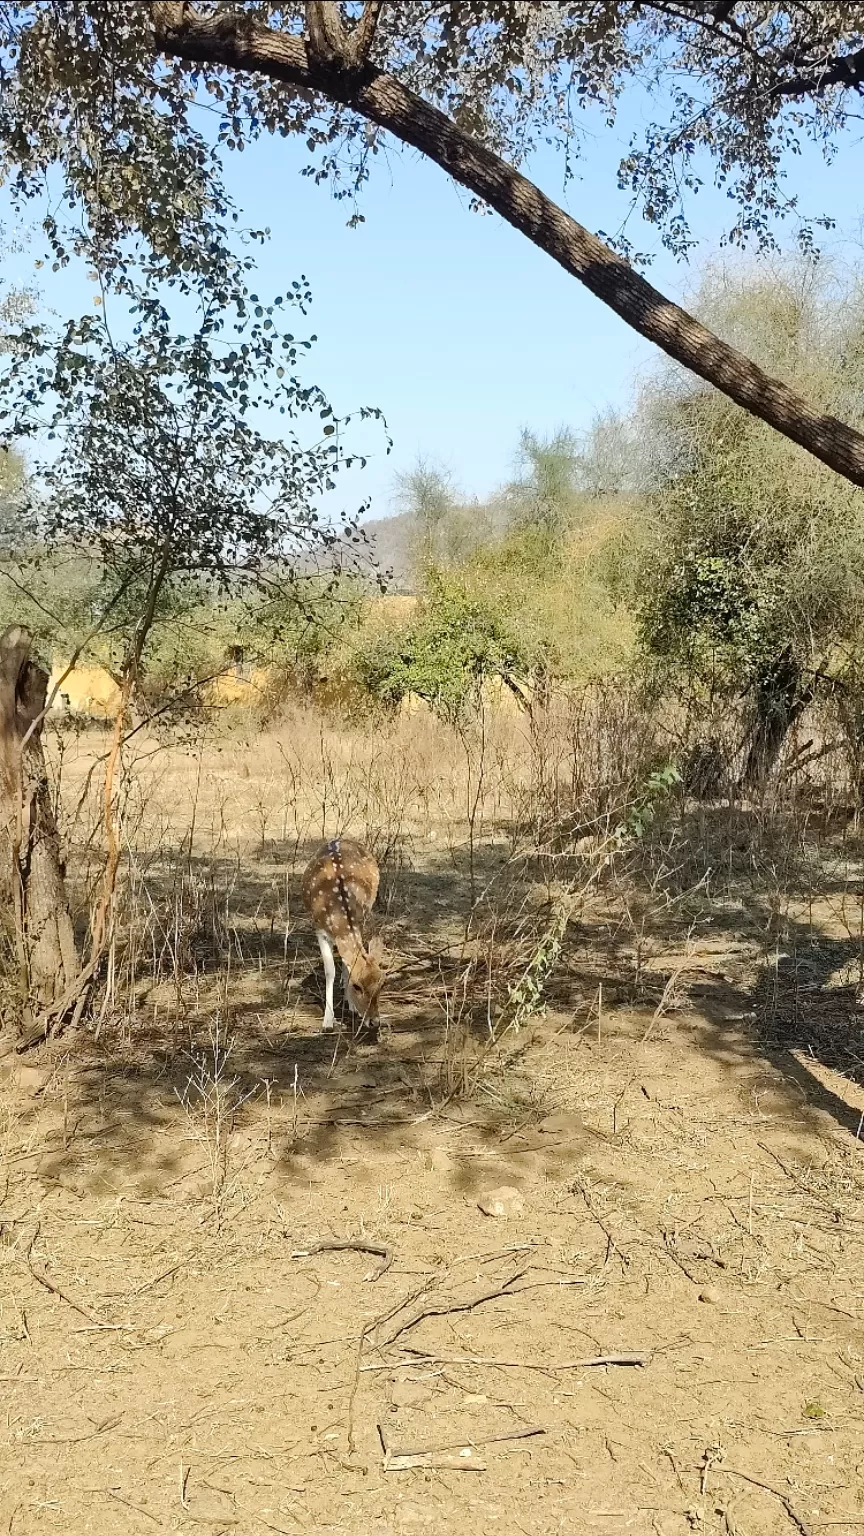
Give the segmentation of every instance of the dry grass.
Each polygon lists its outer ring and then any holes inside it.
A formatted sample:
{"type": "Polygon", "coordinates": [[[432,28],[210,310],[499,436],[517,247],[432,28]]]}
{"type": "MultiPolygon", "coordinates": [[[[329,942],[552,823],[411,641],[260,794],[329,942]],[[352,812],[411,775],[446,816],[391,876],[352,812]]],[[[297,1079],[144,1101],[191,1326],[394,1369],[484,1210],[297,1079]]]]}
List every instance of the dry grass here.
{"type": "MultiPolygon", "coordinates": [[[[0,1094],[0,1177],[4,1209],[0,1310],[7,1417],[0,1436],[0,1532],[339,1531],[354,1533],[596,1530],[757,1535],[864,1523],[858,1465],[864,1382],[861,1330],[862,1065],[855,997],[863,958],[858,837],[802,791],[759,807],[700,807],[664,799],[641,840],[615,834],[657,760],[656,734],[630,701],[560,700],[532,732],[520,718],[492,716],[474,733],[452,733],[424,717],[348,729],[299,713],[268,732],[225,721],[178,744],[130,743],[123,814],[125,881],[102,1010],[93,1027],[22,1062],[6,1056],[0,1094]],[[378,1043],[321,1037],[317,952],[298,908],[298,873],[321,836],[350,831],[375,847],[385,871],[377,919],[391,956],[386,1027],[378,1043]],[[364,1253],[299,1254],[320,1238],[369,1240],[394,1252],[381,1280],[364,1253]],[[476,1202],[503,1185],[519,1191],[502,1219],[482,1217],[476,1202]],[[582,1365],[590,1357],[638,1351],[644,1367],[582,1365]]],[[[95,764],[102,742],[92,733],[67,743],[60,782],[81,905],[97,868],[95,764]]]]}

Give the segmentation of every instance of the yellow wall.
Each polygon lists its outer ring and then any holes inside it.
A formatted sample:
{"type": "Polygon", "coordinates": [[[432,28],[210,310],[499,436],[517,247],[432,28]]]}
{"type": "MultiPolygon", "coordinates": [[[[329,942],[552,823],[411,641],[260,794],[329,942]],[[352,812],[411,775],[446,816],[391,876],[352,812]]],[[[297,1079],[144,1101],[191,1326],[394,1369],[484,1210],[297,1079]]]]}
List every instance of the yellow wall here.
{"type": "MultiPolygon", "coordinates": [[[[120,690],[113,678],[102,667],[76,665],[61,684],[51,712],[61,714],[66,712],[91,718],[115,719],[119,704],[120,690]]],[[[240,678],[230,666],[223,674],[209,682],[202,692],[207,702],[216,706],[255,702],[262,697],[270,676],[266,669],[254,669],[248,679],[240,678]]],[[[65,671],[68,663],[56,660],[52,668],[49,685],[49,695],[65,671]]]]}
{"type": "Polygon", "coordinates": [[[229,668],[222,674],[209,682],[203,690],[203,696],[207,703],[219,706],[235,704],[252,703],[259,701],[265,692],[271,676],[267,668],[253,668],[248,678],[239,677],[233,668],[229,668]]]}
{"type": "MultiPolygon", "coordinates": [[[[120,690],[113,678],[102,668],[97,666],[76,666],[62,682],[57,696],[52,707],[52,712],[62,713],[66,712],[104,719],[113,719],[116,715],[120,697],[120,690]]],[[[60,661],[53,665],[49,682],[49,696],[65,671],[68,663],[60,661]]]]}

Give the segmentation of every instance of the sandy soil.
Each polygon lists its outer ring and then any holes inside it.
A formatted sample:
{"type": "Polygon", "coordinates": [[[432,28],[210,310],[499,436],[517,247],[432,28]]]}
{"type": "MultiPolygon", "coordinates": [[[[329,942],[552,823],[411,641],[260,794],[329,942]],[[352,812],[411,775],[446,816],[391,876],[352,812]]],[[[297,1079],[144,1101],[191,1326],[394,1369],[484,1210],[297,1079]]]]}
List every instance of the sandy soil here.
{"type": "MultiPolygon", "coordinates": [[[[2,1179],[0,1531],[12,1533],[279,1532],[320,1529],[379,1536],[392,1532],[713,1532],[750,1536],[864,1526],[864,1216],[857,1014],[848,968],[854,950],[824,906],[767,958],[760,927],[743,903],[693,941],[692,925],[667,923],[647,957],[619,939],[601,904],[569,928],[548,1011],[475,1063],[464,1093],[451,1029],[462,961],[451,945],[468,876],[432,844],[391,859],[381,907],[396,970],[381,1038],[364,1042],[321,1036],[315,942],[300,920],[268,927],[259,914],[281,866],[285,907],[292,912],[305,844],[262,840],[232,890],[240,957],[200,971],[179,999],[164,975],[91,1031],[0,1065],[0,1175],[2,1179]],[[329,1241],[355,1241],[384,1251],[312,1249],[329,1241]],[[633,1354],[641,1364],[589,1363],[633,1354]]],[[[490,833],[482,854],[490,868],[505,854],[490,833]]]]}

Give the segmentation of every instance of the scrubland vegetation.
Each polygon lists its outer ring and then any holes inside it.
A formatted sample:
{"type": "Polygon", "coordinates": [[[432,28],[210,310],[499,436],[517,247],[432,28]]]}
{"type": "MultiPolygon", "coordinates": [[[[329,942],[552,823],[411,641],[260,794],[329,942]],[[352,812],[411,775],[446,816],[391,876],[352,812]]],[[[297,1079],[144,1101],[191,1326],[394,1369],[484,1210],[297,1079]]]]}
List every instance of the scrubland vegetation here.
{"type": "Polygon", "coordinates": [[[864,964],[864,283],[816,250],[831,215],[805,212],[787,185],[788,160],[803,147],[848,153],[864,72],[856,7],[763,4],[357,5],[11,5],[0,1],[0,169],[7,213],[43,205],[37,290],[0,281],[0,1327],[5,1418],[0,1434],[0,1527],[14,1536],[140,1531],[438,1533],[633,1531],[645,1536],[772,1536],[862,1525],[862,1175],[864,964]],[[435,162],[661,350],[627,411],[523,434],[497,493],[472,500],[443,466],[423,460],[399,478],[392,523],[349,504],[342,472],[391,447],[377,404],[331,402],[315,382],[307,278],[272,296],[255,291],[254,231],[226,192],[222,160],[265,134],[302,136],[312,173],[362,223],[361,194],[379,153],[404,143],[435,162]],[[323,978],[300,893],[303,868],[323,838],[358,837],[382,868],[374,925],[388,960],[380,1030],[321,1033],[323,978]],[[517,171],[544,141],[570,178],[584,121],[604,134],[637,84],[639,127],[617,169],[634,202],[613,240],[593,235],[517,171]],[[759,255],[707,270],[690,314],[647,285],[628,234],[637,209],[675,256],[694,246],[686,203],[711,165],[730,206],[724,238],[759,255]],[[92,289],[82,318],[59,312],[66,269],[92,289]],[[779,257],[777,220],[797,230],[797,256],[779,257]]]}
{"type": "MultiPolygon", "coordinates": [[[[659,372],[624,419],[604,418],[586,438],[523,436],[511,481],[486,505],[466,505],[443,472],[421,464],[399,489],[413,557],[390,597],[350,538],[313,563],[165,580],[119,720],[54,716],[43,737],[84,984],[49,1017],[49,1043],[7,1062],[1,1142],[8,1209],[24,1235],[5,1250],[3,1317],[13,1452],[29,1481],[5,1494],[14,1530],[257,1528],[434,1529],[554,1529],[576,1492],[593,1526],[766,1532],[858,1520],[860,1128],[864,1107],[859,1011],[864,965],[861,889],[860,494],[688,379],[659,372]],[[320,839],[344,831],[366,842],[383,868],[376,922],[390,966],[379,1038],[322,1037],[318,952],[299,904],[299,875],[320,839]],[[209,683],[226,668],[239,687],[228,704],[209,683]]],[[[704,291],[717,323],[834,403],[860,389],[860,290],[794,265],[765,276],[716,273],[704,291]]],[[[88,633],[125,576],[73,540],[40,549],[37,535],[4,551],[6,617],[30,622],[42,650],[108,667],[123,692],[141,620],[137,604],[88,633]]],[[[10,1026],[18,1015],[12,928],[5,993],[10,1026]]]]}

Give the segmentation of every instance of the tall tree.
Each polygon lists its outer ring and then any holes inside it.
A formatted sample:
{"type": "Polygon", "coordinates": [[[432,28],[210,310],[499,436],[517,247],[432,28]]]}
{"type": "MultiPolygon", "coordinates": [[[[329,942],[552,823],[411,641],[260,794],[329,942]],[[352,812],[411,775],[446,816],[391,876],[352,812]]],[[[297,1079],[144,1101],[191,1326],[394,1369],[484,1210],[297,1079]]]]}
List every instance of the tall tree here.
{"type": "Polygon", "coordinates": [[[44,1033],[48,1014],[73,1002],[79,967],[74,932],[64,885],[64,873],[41,739],[49,675],[32,655],[31,635],[20,626],[9,626],[0,636],[0,869],[4,938],[15,955],[18,986],[14,1007],[26,1032],[44,1033]]]}
{"type": "MultiPolygon", "coordinates": [[[[214,291],[201,282],[198,312],[185,332],[178,333],[161,284],[126,273],[121,283],[132,315],[120,308],[118,337],[103,304],[56,335],[36,324],[22,328],[16,336],[0,394],[0,447],[27,437],[40,457],[33,463],[33,532],[49,560],[76,552],[100,573],[91,591],[87,641],[108,635],[120,688],[120,705],[106,757],[104,795],[106,861],[101,890],[92,914],[88,958],[78,974],[79,991],[30,999],[37,1016],[28,1041],[58,1026],[95,979],[111,929],[120,850],[116,824],[116,793],[132,701],[158,624],[173,616],[185,589],[194,604],[204,587],[212,592],[292,574],[300,556],[359,538],[356,520],[347,516],[342,533],[319,518],[317,501],[355,457],[346,446],[346,418],[337,418],[318,386],[301,382],[298,365],[310,343],[283,329],[290,304],[305,308],[305,283],[265,304],[237,278],[214,291]],[[254,425],[257,412],[286,418],[282,438],[267,437],[254,425]]],[[[42,827],[37,846],[51,853],[56,837],[48,823],[38,728],[44,715],[46,678],[29,660],[29,638],[13,627],[0,642],[0,828],[42,827]]],[[[43,896],[42,866],[18,852],[28,841],[9,832],[16,892],[20,886],[18,929],[24,951],[33,950],[25,915],[43,896]]],[[[52,890],[60,913],[62,877],[52,890]]],[[[360,419],[380,413],[361,406],[360,419]]]]}
{"type": "MultiPolygon", "coordinates": [[[[225,229],[229,213],[210,146],[193,124],[202,94],[219,104],[223,143],[237,149],[260,132],[300,133],[318,157],[315,174],[334,183],[337,195],[355,197],[386,134],[426,155],[560,263],[644,337],[854,483],[864,485],[864,435],[769,374],[657,290],[634,268],[627,245],[617,249],[575,221],[516,168],[540,136],[556,140],[570,156],[579,148],[574,106],[596,106],[611,119],[621,94],[635,77],[670,104],[665,121],[652,125],[621,162],[621,179],[673,249],[685,251],[691,239],[679,193],[698,184],[703,151],[715,161],[716,177],[731,192],[736,213],[730,238],[771,243],[775,219],[799,212],[783,186],[784,151],[794,152],[808,134],[831,155],[864,85],[864,24],[860,7],[845,0],[723,0],[566,0],[560,4],[418,0],[418,4],[355,3],[185,0],[113,0],[23,7],[6,0],[0,15],[4,86],[0,138],[20,192],[31,192],[50,163],[64,163],[72,202],[85,201],[104,251],[112,242],[118,269],[129,229],[144,229],[156,264],[181,270],[193,261],[216,273],[226,260],[225,229]]],[[[58,261],[78,238],[54,223],[58,261]]],[[[813,222],[803,221],[802,239],[811,239],[813,222]]]]}
{"type": "MultiPolygon", "coordinates": [[[[848,694],[850,680],[858,685],[864,626],[864,506],[860,494],[754,420],[693,380],[667,369],[644,394],[638,433],[645,481],[653,486],[654,537],[645,557],[639,601],[646,650],[689,681],[699,701],[746,697],[751,713],[740,777],[746,790],[762,785],[774,767],[793,725],[818,690],[848,694]]],[[[804,379],[825,407],[860,402],[864,375],[864,290],[859,282],[831,283],[828,269],[805,262],[763,273],[710,274],[703,287],[703,303],[725,330],[791,378],[804,379]]]]}

